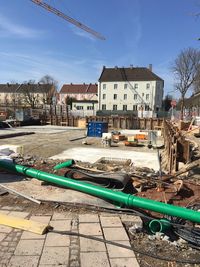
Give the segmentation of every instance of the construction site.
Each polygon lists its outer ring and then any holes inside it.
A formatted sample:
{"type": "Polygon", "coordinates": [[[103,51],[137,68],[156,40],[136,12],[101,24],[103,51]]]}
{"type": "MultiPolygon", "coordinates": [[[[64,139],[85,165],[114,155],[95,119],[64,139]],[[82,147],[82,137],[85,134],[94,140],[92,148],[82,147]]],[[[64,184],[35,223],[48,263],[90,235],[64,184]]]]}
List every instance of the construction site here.
{"type": "Polygon", "coordinates": [[[119,129],[107,127],[103,127],[99,136],[95,136],[95,132],[91,133],[91,127],[103,126],[103,121],[88,122],[85,128],[49,125],[43,126],[28,126],[2,129],[0,135],[1,168],[0,213],[0,266],[131,266],[200,266],[199,248],[200,230],[199,200],[200,192],[199,175],[200,171],[199,126],[183,123],[176,124],[169,121],[164,121],[153,129],[119,129]]]}
{"type": "MultiPolygon", "coordinates": [[[[22,3],[5,1],[0,16],[0,68],[0,186],[0,267],[200,267],[200,77],[200,52],[193,43],[195,26],[185,16],[191,6],[184,0],[181,7],[178,1],[162,3],[156,1],[120,1],[71,1],[69,10],[64,1],[44,0],[27,0],[22,3]],[[102,31],[105,35],[82,23],[82,19],[102,31]],[[191,45],[182,50],[176,58],[174,53],[184,45],[191,45]],[[73,13],[82,18],[77,20],[73,13]],[[175,81],[172,86],[172,75],[175,81]]],[[[198,12],[193,16],[199,17],[198,12]]]]}

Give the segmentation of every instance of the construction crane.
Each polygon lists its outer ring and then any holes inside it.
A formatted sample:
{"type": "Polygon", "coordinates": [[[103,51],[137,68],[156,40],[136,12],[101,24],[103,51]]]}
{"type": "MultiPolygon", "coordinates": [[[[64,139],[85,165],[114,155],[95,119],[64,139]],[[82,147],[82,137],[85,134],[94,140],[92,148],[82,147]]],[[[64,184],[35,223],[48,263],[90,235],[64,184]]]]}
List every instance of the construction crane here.
{"type": "Polygon", "coordinates": [[[48,11],[53,13],[58,16],[80,28],[85,31],[102,40],[106,40],[104,39],[106,38],[99,33],[95,31],[78,21],[65,14],[57,9],[44,2],[41,0],[29,0],[34,3],[48,11]]]}

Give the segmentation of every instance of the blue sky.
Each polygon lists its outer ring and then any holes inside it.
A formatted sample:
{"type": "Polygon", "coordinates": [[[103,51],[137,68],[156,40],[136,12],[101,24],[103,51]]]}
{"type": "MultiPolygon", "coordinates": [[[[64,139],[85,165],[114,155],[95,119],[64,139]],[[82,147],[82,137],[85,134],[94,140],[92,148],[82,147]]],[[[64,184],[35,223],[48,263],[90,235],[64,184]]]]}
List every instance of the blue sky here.
{"type": "Polygon", "coordinates": [[[200,17],[196,18],[194,14],[200,12],[200,0],[83,0],[43,0],[72,17],[80,21],[105,36],[106,40],[102,41],[79,29],[67,22],[35,5],[29,0],[0,0],[0,83],[4,83],[14,81],[19,83],[30,79],[38,80],[44,75],[48,74],[58,80],[60,86],[64,83],[84,83],[97,82],[103,66],[112,67],[117,65],[127,67],[131,64],[135,66],[148,66],[151,62],[155,73],[165,80],[165,93],[173,91],[173,77],[170,71],[170,65],[182,49],[189,47],[199,48],[200,44],[197,40],[200,36],[200,17]]]}

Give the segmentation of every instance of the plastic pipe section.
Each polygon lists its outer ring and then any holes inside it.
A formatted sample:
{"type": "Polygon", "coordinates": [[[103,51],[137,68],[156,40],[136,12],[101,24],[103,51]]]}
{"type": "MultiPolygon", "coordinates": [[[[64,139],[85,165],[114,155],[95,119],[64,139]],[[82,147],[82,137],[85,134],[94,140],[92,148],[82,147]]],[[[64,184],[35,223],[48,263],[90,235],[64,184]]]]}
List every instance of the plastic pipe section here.
{"type": "Polygon", "coordinates": [[[150,220],[148,227],[149,225],[149,229],[154,235],[157,232],[164,232],[170,228],[171,228],[171,224],[170,221],[169,221],[166,219],[161,219],[159,220],[155,219],[151,221],[150,220]]]}
{"type": "Polygon", "coordinates": [[[61,163],[53,167],[55,168],[52,169],[57,170],[65,167],[69,167],[73,165],[74,163],[75,165],[75,161],[73,160],[69,160],[69,161],[61,163]]]}
{"type": "Polygon", "coordinates": [[[153,211],[160,213],[182,218],[188,220],[198,223],[200,223],[200,212],[199,212],[185,208],[163,203],[152,200],[139,197],[128,194],[121,192],[116,192],[112,190],[93,185],[67,178],[53,174],[48,173],[35,169],[12,163],[10,163],[7,161],[0,160],[0,167],[32,177],[40,180],[45,181],[69,188],[89,194],[95,196],[105,199],[110,200],[121,205],[124,205],[128,207],[136,207],[153,211]]]}

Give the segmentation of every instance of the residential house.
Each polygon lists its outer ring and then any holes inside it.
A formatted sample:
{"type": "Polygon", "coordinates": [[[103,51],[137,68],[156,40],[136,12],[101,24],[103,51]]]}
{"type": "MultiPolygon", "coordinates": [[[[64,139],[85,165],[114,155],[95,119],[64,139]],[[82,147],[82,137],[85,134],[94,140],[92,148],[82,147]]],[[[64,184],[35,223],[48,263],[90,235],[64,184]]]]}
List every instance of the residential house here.
{"type": "Polygon", "coordinates": [[[75,116],[75,115],[80,116],[91,116],[96,115],[96,112],[98,107],[97,102],[98,104],[98,98],[97,94],[98,92],[98,88],[97,84],[84,84],[86,83],[80,84],[74,84],[70,83],[72,84],[64,84],[61,89],[60,92],[60,99],[59,103],[63,105],[64,104],[72,105],[71,106],[71,114],[75,116]]]}
{"type": "Polygon", "coordinates": [[[67,103],[66,102],[66,98],[72,98],[78,100],[98,100],[97,95],[98,91],[98,87],[97,84],[84,84],[86,83],[80,84],[76,84],[70,83],[72,84],[64,84],[61,89],[60,92],[60,102],[63,104],[67,103]]]}
{"type": "MultiPolygon", "coordinates": [[[[185,99],[184,104],[184,109],[188,111],[190,116],[200,116],[200,91],[194,94],[189,98],[185,99]]],[[[179,104],[179,109],[180,107],[180,102],[179,104]]]]}
{"type": "Polygon", "coordinates": [[[152,65],[150,64],[149,68],[141,67],[135,67],[131,66],[126,68],[122,67],[107,68],[104,66],[101,74],[99,80],[98,87],[99,109],[102,114],[134,114],[140,117],[150,117],[155,116],[156,112],[160,110],[162,106],[164,83],[163,79],[162,79],[154,73],[152,71],[152,65]]]}
{"type": "Polygon", "coordinates": [[[72,103],[71,115],[84,117],[87,116],[95,116],[98,108],[98,101],[96,100],[73,100],[72,103]]]}
{"type": "Polygon", "coordinates": [[[29,107],[33,108],[41,106],[45,104],[51,104],[53,99],[55,96],[57,91],[56,90],[53,84],[28,84],[30,83],[22,84],[12,84],[6,83],[8,84],[0,84],[0,106],[3,107],[29,107]]]}

